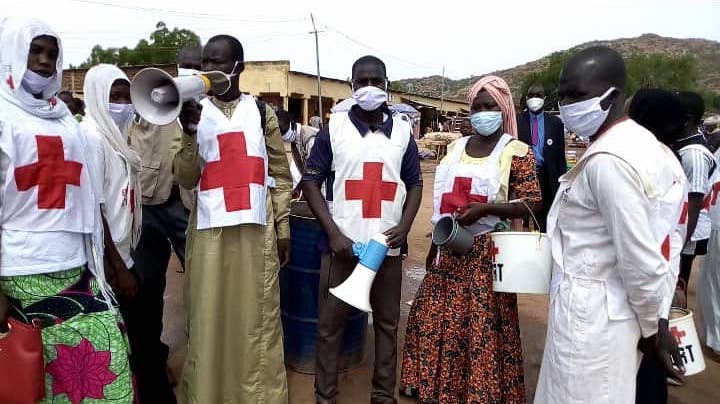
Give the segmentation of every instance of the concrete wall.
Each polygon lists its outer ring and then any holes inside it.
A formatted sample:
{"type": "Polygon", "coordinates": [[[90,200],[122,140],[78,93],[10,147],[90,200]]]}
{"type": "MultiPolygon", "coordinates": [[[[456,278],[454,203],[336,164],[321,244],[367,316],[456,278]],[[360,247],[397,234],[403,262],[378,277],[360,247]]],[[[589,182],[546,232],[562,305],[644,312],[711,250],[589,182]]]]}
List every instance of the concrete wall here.
{"type": "MultiPolygon", "coordinates": [[[[289,61],[250,61],[245,63],[245,70],[240,76],[240,84],[241,90],[272,104],[276,107],[289,110],[302,122],[306,124],[311,116],[317,114],[317,79],[315,75],[291,71],[289,61]]],[[[349,84],[344,80],[322,78],[323,111],[325,122],[329,115],[329,109],[338,102],[351,96],[351,90],[349,84]]],[[[63,74],[63,82],[62,89],[81,95],[85,73],[88,69],[66,69],[63,74]]],[[[390,91],[390,103],[401,103],[416,102],[424,106],[439,109],[441,104],[439,99],[390,91]]],[[[443,111],[452,115],[468,109],[465,103],[449,100],[443,100],[443,111]]],[[[131,80],[138,71],[148,66],[130,66],[121,68],[131,80]]],[[[162,68],[173,76],[177,76],[177,67],[173,65],[160,65],[152,67],[162,68]]]]}
{"type": "Polygon", "coordinates": [[[265,93],[275,93],[282,97],[288,96],[288,75],[290,68],[290,61],[274,61],[266,62],[262,61],[260,62],[247,62],[244,71],[240,76],[240,87],[243,92],[248,92],[255,96],[265,93]]]}

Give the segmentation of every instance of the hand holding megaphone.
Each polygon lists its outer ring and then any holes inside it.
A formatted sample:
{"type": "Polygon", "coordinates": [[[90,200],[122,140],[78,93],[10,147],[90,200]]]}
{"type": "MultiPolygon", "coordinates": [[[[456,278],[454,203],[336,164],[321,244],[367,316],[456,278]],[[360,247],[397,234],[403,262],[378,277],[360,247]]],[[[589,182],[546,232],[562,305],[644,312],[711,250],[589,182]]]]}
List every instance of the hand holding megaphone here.
{"type": "Polygon", "coordinates": [[[207,94],[221,95],[227,92],[231,85],[231,77],[220,71],[200,72],[194,75],[174,78],[164,71],[156,68],[146,68],[137,73],[131,83],[131,98],[137,112],[147,121],[157,125],[165,125],[170,123],[178,117],[183,109],[183,105],[188,101],[196,100],[207,94]]]}
{"type": "Polygon", "coordinates": [[[370,301],[370,293],[373,281],[383,262],[389,249],[387,245],[387,237],[383,234],[376,234],[366,243],[355,243],[352,248],[354,255],[358,257],[359,261],[352,273],[343,283],[334,288],[330,288],[329,292],[339,299],[350,305],[366,312],[372,312],[370,301]]]}
{"type": "Polygon", "coordinates": [[[202,105],[194,100],[190,100],[182,104],[181,111],[178,119],[183,130],[187,134],[191,136],[196,136],[197,130],[201,117],[202,105]]]}

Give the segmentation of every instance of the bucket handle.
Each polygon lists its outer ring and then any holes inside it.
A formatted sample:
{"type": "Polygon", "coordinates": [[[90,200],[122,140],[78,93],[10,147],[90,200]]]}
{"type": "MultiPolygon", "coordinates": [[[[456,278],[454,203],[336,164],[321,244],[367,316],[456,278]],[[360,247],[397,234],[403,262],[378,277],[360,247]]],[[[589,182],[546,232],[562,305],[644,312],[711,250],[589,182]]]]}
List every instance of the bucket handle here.
{"type": "Polygon", "coordinates": [[[508,203],[522,203],[525,208],[527,209],[531,216],[536,227],[538,232],[542,232],[542,230],[536,217],[533,211],[525,201],[528,198],[522,197],[524,198],[520,198],[509,201],[508,203]]]}

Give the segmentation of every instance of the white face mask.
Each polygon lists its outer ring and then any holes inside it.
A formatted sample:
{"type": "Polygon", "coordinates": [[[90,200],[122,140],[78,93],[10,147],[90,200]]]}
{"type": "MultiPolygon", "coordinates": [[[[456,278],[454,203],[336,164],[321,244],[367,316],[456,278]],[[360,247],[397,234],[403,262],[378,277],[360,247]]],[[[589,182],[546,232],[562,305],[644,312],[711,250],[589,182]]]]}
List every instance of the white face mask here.
{"type": "Polygon", "coordinates": [[[43,93],[53,82],[55,79],[55,74],[49,77],[45,77],[28,69],[25,72],[22,79],[22,86],[29,92],[34,95],[43,93]]]}
{"type": "Polygon", "coordinates": [[[602,96],[566,105],[559,105],[560,116],[566,128],[577,135],[582,138],[587,139],[596,134],[598,130],[608,117],[610,110],[610,105],[607,110],[603,110],[600,104],[602,100],[609,96],[616,88],[611,86],[602,96]]]}
{"type": "Polygon", "coordinates": [[[109,113],[111,117],[118,127],[122,133],[125,133],[129,124],[134,116],[135,110],[133,104],[125,104],[109,103],[109,113]]]}
{"type": "Polygon", "coordinates": [[[292,143],[296,141],[298,132],[294,129],[295,125],[291,124],[290,124],[287,132],[281,136],[283,140],[284,141],[288,143],[292,143]]]}
{"type": "Polygon", "coordinates": [[[388,98],[387,92],[375,86],[366,86],[353,91],[353,97],[362,110],[369,111],[374,111],[387,102],[388,98]]]}
{"type": "Polygon", "coordinates": [[[537,112],[543,108],[545,99],[537,97],[534,97],[532,98],[527,99],[526,103],[529,110],[533,112],[537,112]]]}

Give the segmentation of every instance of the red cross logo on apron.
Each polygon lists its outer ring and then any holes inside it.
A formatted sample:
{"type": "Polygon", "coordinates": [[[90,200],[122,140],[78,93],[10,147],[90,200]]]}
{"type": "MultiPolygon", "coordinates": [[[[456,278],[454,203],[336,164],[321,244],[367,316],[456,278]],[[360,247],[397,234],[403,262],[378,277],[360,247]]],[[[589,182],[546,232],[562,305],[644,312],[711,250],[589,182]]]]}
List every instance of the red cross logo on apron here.
{"type": "Polygon", "coordinates": [[[671,244],[670,243],[670,235],[666,236],[661,246],[661,252],[666,261],[670,261],[671,244]]]}
{"type": "Polygon", "coordinates": [[[365,162],[363,166],[363,179],[357,180],[351,179],[345,180],[345,188],[346,200],[362,200],[362,218],[381,218],[382,206],[382,201],[394,201],[397,187],[397,183],[382,180],[382,173],[383,163],[377,162],[365,162]]]}
{"type": "Polygon", "coordinates": [[[679,224],[684,225],[682,224],[687,224],[688,214],[688,209],[689,209],[687,200],[686,202],[685,200],[683,206],[680,219],[679,220],[679,224]]]}
{"type": "Polygon", "coordinates": [[[80,180],[83,163],[65,160],[63,142],[61,136],[35,135],[38,154],[38,161],[25,166],[17,167],[14,171],[16,184],[18,191],[26,191],[38,185],[38,209],[65,209],[67,185],[80,186],[80,180]]]}
{"type": "MultiPolygon", "coordinates": [[[[130,197],[129,195],[130,202],[129,202],[132,218],[133,225],[135,222],[135,190],[131,188],[130,191],[130,197]]],[[[126,206],[128,195],[127,197],[128,188],[126,188],[122,190],[123,198],[123,206],[126,206]]]]}
{"type": "Polygon", "coordinates": [[[265,185],[265,163],[262,157],[248,156],[245,136],[243,132],[230,132],[217,135],[219,151],[219,159],[207,163],[201,177],[200,186],[200,191],[223,188],[226,211],[230,212],[251,209],[250,190],[250,184],[265,185]]]}
{"type": "Polygon", "coordinates": [[[711,206],[715,206],[717,202],[718,196],[720,192],[720,182],[716,182],[718,183],[713,184],[710,193],[705,200],[708,208],[711,206]]]}
{"type": "Polygon", "coordinates": [[[450,213],[454,212],[459,208],[463,207],[472,202],[478,202],[485,203],[488,201],[488,197],[484,195],[472,194],[472,178],[466,177],[455,177],[452,191],[447,193],[442,194],[440,205],[440,214],[450,213]]]}

